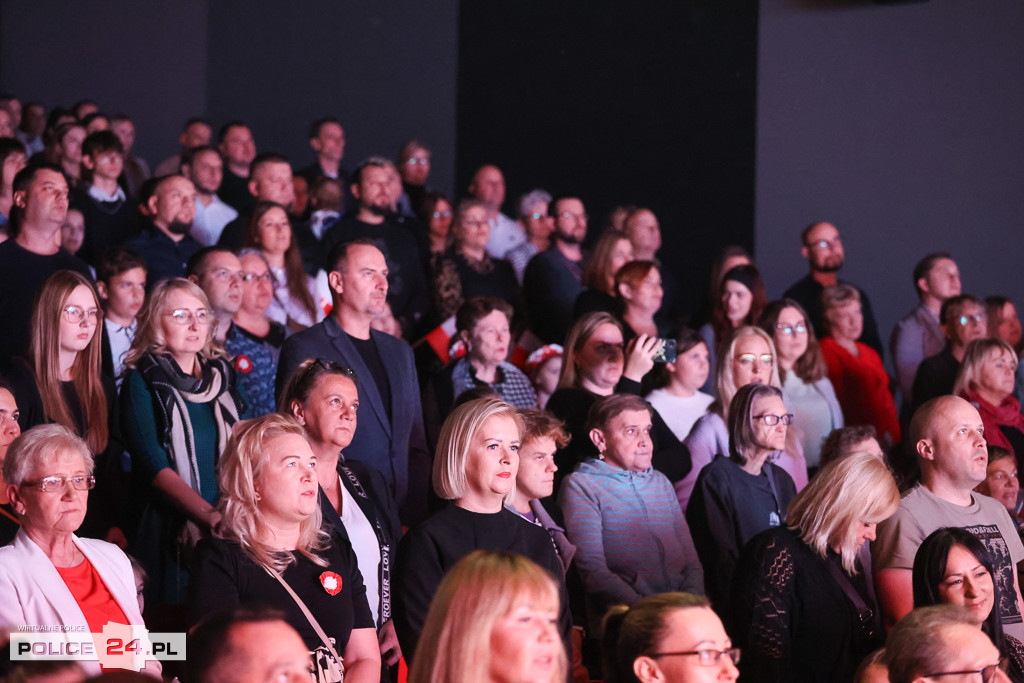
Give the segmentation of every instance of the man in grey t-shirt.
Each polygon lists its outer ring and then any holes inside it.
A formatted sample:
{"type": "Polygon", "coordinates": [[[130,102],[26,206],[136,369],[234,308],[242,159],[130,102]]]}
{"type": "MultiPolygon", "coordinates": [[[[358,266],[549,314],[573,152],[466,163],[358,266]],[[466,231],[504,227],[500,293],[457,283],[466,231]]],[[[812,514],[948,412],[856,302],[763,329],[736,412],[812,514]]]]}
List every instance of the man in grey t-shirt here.
{"type": "Polygon", "coordinates": [[[915,554],[924,538],[940,527],[960,527],[976,535],[988,548],[995,565],[993,580],[1000,589],[1002,600],[992,609],[998,609],[1005,632],[1019,638],[1024,637],[1024,626],[1016,567],[1024,558],[1024,547],[1006,510],[998,501],[972,491],[986,477],[987,455],[984,428],[978,411],[968,402],[955,396],[941,396],[925,403],[915,412],[909,432],[921,472],[921,483],[905,493],[895,515],[878,526],[877,539],[872,546],[873,564],[879,600],[889,626],[913,609],[912,568],[915,554]]]}

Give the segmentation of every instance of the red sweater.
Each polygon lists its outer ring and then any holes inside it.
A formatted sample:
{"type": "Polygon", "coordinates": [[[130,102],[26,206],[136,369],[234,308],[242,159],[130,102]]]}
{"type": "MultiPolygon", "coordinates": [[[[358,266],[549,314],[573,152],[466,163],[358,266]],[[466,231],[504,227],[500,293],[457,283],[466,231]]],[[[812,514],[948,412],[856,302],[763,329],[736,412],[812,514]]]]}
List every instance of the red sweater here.
{"type": "Polygon", "coordinates": [[[860,355],[854,356],[830,337],[825,337],[819,342],[828,369],[828,373],[843,411],[846,426],[870,424],[874,427],[881,440],[894,444],[900,441],[900,427],[893,397],[889,388],[889,379],[878,353],[867,345],[857,342],[856,346],[860,355]]]}

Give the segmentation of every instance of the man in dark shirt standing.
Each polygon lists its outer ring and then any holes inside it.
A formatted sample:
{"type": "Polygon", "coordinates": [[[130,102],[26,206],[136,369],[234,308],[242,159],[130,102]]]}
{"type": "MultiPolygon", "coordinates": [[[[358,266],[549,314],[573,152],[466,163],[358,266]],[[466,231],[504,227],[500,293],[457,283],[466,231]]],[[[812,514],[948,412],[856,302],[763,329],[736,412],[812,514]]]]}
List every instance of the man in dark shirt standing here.
{"type": "Polygon", "coordinates": [[[588,218],[581,200],[573,197],[565,197],[554,200],[551,205],[555,223],[551,246],[545,251],[537,254],[528,263],[524,276],[524,292],[530,316],[530,329],[545,343],[563,343],[572,321],[572,313],[576,298],[583,291],[582,274],[584,255],[581,245],[586,236],[588,218]]]}
{"type": "Polygon", "coordinates": [[[399,507],[403,524],[411,525],[425,518],[427,494],[430,484],[431,457],[427,449],[418,384],[412,349],[405,341],[370,328],[372,321],[383,313],[389,286],[388,266],[383,254],[369,238],[336,245],[328,256],[329,282],[332,290],[333,310],[324,321],[288,338],[282,348],[276,381],[278,398],[297,365],[308,359],[319,358],[339,362],[355,371],[359,397],[359,425],[352,443],[345,450],[345,457],[363,462],[382,472],[399,507]]]}
{"type": "Polygon", "coordinates": [[[250,128],[241,121],[233,121],[224,125],[219,132],[219,148],[225,161],[224,175],[218,193],[221,199],[241,213],[253,203],[253,198],[248,189],[250,167],[256,156],[256,147],[250,128]]]}
{"type": "Polygon", "coordinates": [[[66,218],[68,207],[68,183],[59,168],[48,163],[27,167],[18,173],[13,182],[13,200],[9,224],[12,238],[0,244],[0,318],[3,322],[3,332],[0,336],[0,365],[27,351],[29,343],[29,331],[34,295],[50,275],[59,270],[74,270],[92,280],[88,266],[82,261],[60,248],[60,230],[66,218]]]}
{"type": "MultiPolygon", "coordinates": [[[[796,300],[807,312],[816,334],[820,338],[828,334],[823,324],[822,309],[820,297],[824,288],[840,283],[849,284],[838,279],[838,272],[844,264],[845,253],[838,229],[832,224],[825,222],[815,222],[808,226],[801,234],[802,243],[801,254],[809,261],[810,273],[787,289],[783,296],[796,300]]],[[[883,348],[870,301],[864,290],[854,285],[860,294],[863,317],[863,331],[859,341],[871,347],[883,357],[883,348]]]]}
{"type": "Polygon", "coordinates": [[[351,190],[358,203],[357,212],[347,215],[328,229],[322,241],[324,250],[328,251],[336,244],[367,238],[371,239],[384,255],[389,272],[388,303],[407,334],[427,310],[430,298],[415,237],[406,229],[393,223],[389,217],[389,207],[392,199],[389,187],[389,160],[373,158],[365,162],[354,172],[351,190]]]}
{"type": "Polygon", "coordinates": [[[195,215],[196,190],[192,182],[180,175],[171,175],[160,179],[147,203],[151,221],[142,234],[126,243],[125,247],[142,256],[148,267],[147,287],[151,289],[159,280],[176,277],[184,277],[189,258],[202,246],[188,234],[195,215]]]}

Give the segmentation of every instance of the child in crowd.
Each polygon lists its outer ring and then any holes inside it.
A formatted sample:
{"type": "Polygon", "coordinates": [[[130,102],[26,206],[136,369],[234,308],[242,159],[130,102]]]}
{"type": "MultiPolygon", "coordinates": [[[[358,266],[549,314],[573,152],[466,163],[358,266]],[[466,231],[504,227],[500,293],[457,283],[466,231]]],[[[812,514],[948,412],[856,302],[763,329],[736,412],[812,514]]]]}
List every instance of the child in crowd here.
{"type": "Polygon", "coordinates": [[[123,359],[134,339],[137,329],[137,316],[144,302],[147,271],[145,262],[141,256],[127,249],[119,247],[107,251],[100,260],[97,272],[97,289],[104,308],[104,326],[103,369],[105,374],[116,379],[119,387],[124,366],[123,359]]]}
{"type": "Polygon", "coordinates": [[[118,181],[124,166],[124,149],[120,139],[112,132],[104,130],[90,134],[82,144],[82,162],[83,178],[89,183],[72,194],[72,206],[82,212],[86,228],[84,241],[79,257],[95,267],[105,250],[113,246],[122,244],[135,234],[137,226],[136,202],[128,197],[118,181]]]}

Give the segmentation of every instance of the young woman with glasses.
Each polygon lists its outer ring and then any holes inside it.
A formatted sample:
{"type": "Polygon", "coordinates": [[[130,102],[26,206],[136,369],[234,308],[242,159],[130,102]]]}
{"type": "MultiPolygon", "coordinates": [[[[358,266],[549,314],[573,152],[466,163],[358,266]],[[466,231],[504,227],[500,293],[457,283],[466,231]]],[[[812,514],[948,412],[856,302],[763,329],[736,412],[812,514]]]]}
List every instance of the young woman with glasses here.
{"type": "Polygon", "coordinates": [[[726,609],[731,596],[731,581],[736,562],[745,543],[758,533],[786,522],[786,508],[797,493],[792,477],[770,461],[785,448],[788,428],[793,416],[787,411],[779,388],[751,382],[737,390],[730,406],[729,417],[730,440],[728,457],[720,455],[701,471],[685,513],[704,570],[706,592],[719,610],[726,609]]]}
{"type": "Polygon", "coordinates": [[[820,456],[823,442],[831,432],[844,426],[844,418],[834,389],[827,375],[828,370],[807,314],[799,303],[787,298],[771,302],[765,308],[757,324],[772,337],[778,356],[781,387],[786,405],[793,412],[795,437],[800,441],[808,467],[816,471],[820,465],[820,456]]]}
{"type": "Polygon", "coordinates": [[[221,518],[215,507],[219,492],[215,471],[218,458],[223,452],[233,424],[243,417],[244,403],[235,385],[234,371],[213,335],[214,318],[206,295],[195,283],[179,278],[158,283],[140,314],[137,334],[124,362],[129,371],[121,390],[122,429],[132,458],[132,469],[140,504],[138,532],[131,545],[134,555],[142,561],[150,576],[146,602],[181,602],[187,577],[185,559],[200,534],[209,534],[221,518]]]}

